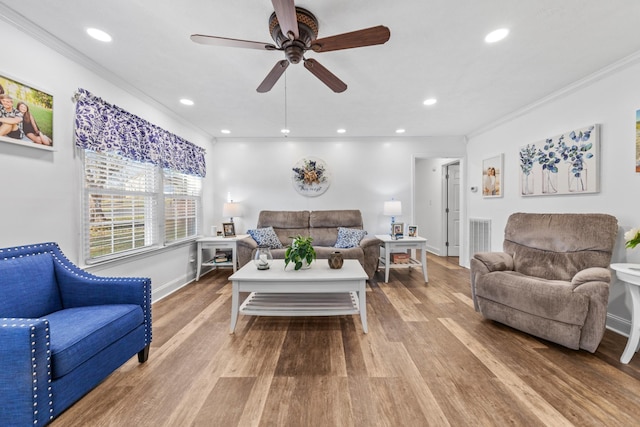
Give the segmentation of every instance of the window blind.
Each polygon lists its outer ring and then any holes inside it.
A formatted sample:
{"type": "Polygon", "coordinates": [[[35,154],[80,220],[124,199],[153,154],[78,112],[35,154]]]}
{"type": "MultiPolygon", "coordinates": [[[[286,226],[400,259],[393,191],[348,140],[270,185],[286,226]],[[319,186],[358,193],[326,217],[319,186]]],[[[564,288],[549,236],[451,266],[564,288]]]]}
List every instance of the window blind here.
{"type": "Polygon", "coordinates": [[[108,259],[121,254],[150,247],[158,244],[158,218],[156,206],[158,205],[160,176],[158,167],[148,163],[138,162],[113,153],[102,153],[84,150],[84,209],[85,219],[84,223],[85,259],[88,263],[101,259],[108,259]]]}
{"type": "Polygon", "coordinates": [[[200,209],[201,187],[201,178],[170,170],[164,169],[164,223],[165,243],[169,243],[183,239],[196,236],[198,232],[198,210],[200,209]]]}

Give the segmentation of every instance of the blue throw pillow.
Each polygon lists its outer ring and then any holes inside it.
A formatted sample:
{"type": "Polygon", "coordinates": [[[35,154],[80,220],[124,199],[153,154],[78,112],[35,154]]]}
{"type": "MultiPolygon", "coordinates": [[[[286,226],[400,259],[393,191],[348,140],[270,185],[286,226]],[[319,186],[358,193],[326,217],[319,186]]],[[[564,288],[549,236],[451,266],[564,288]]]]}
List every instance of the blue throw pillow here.
{"type": "Polygon", "coordinates": [[[367,233],[365,230],[344,228],[345,227],[339,227],[337,240],[334,247],[339,248],[348,248],[357,247],[362,239],[364,238],[367,233]]]}
{"type": "Polygon", "coordinates": [[[247,231],[250,236],[260,245],[265,245],[272,249],[282,249],[283,245],[278,238],[272,226],[256,229],[251,229],[247,231]]]}

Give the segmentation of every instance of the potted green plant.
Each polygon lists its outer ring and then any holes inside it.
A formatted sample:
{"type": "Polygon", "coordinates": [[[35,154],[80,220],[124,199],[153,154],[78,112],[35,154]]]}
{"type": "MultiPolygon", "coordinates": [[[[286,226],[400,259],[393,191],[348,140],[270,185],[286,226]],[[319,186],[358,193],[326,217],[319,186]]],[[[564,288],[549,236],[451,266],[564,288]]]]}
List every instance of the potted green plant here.
{"type": "Polygon", "coordinates": [[[294,237],[291,245],[286,248],[285,255],[285,270],[289,263],[293,263],[295,271],[303,268],[309,268],[312,261],[316,259],[316,252],[312,245],[313,237],[304,237],[299,235],[294,237]]]}

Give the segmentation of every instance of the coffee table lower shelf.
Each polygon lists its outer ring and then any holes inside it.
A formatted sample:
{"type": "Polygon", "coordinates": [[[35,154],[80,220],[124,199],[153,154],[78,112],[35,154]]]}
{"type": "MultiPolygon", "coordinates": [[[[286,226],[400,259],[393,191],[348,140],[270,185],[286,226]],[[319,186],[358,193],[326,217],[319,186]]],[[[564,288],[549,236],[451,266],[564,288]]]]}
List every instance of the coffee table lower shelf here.
{"type": "Polygon", "coordinates": [[[240,307],[239,312],[246,315],[271,316],[330,316],[359,314],[360,310],[357,292],[325,293],[277,293],[251,292],[240,307]]]}

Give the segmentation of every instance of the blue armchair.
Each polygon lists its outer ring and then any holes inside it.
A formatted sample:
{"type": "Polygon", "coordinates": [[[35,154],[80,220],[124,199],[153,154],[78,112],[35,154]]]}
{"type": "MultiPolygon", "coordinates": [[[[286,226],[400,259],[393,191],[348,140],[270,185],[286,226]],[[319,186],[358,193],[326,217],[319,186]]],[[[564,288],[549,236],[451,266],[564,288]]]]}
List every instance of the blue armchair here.
{"type": "Polygon", "coordinates": [[[116,369],[137,353],[140,364],[147,360],[151,338],[151,281],[147,278],[104,278],[87,273],[70,262],[54,242],[0,249],[0,426],[45,425],[93,388],[116,369]]]}

